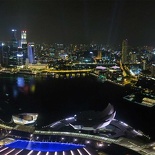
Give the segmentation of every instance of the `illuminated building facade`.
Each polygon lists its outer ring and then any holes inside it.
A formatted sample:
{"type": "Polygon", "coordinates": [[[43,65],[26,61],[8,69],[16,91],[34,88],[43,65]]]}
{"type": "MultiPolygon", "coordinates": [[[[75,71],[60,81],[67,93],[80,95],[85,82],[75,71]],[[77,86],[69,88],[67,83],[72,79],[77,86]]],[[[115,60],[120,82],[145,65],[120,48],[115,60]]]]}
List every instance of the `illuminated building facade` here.
{"type": "Polygon", "coordinates": [[[136,64],[137,60],[137,56],[136,52],[131,52],[130,55],[130,62],[134,64],[136,64]]]}
{"type": "Polygon", "coordinates": [[[12,46],[16,48],[18,47],[17,36],[17,30],[16,29],[12,29],[11,32],[12,32],[11,37],[12,46]]]}
{"type": "Polygon", "coordinates": [[[122,59],[122,64],[128,63],[128,40],[126,39],[127,40],[123,40],[122,45],[122,58],[121,61],[122,59]]]}
{"type": "Polygon", "coordinates": [[[11,32],[11,42],[9,43],[8,44],[9,49],[8,54],[8,58],[7,56],[8,62],[8,64],[5,64],[6,67],[11,66],[12,67],[16,67],[17,65],[17,56],[18,52],[19,42],[17,38],[17,30],[16,29],[12,29],[11,32]]]}
{"type": "Polygon", "coordinates": [[[0,63],[2,67],[9,65],[8,64],[8,60],[10,48],[9,47],[7,44],[2,42],[0,45],[1,50],[0,51],[1,52],[0,57],[0,63]]]}
{"type": "Polygon", "coordinates": [[[17,65],[20,66],[24,64],[24,60],[23,49],[20,47],[18,47],[17,58],[17,65]]]}
{"type": "Polygon", "coordinates": [[[25,64],[26,60],[27,57],[28,59],[27,46],[27,35],[26,31],[21,31],[21,40],[19,41],[19,45],[17,55],[17,65],[20,66],[25,64]]]}
{"type": "Polygon", "coordinates": [[[4,46],[3,47],[3,53],[2,62],[4,63],[2,63],[4,67],[5,67],[12,66],[10,67],[16,66],[14,67],[18,66],[21,66],[25,64],[26,60],[27,57],[28,59],[27,44],[27,36],[26,31],[21,31],[21,37],[19,41],[17,38],[17,31],[16,29],[12,29],[11,32],[11,40],[4,46]],[[7,50],[6,48],[7,46],[7,50]]]}
{"type": "Polygon", "coordinates": [[[19,45],[23,48],[27,47],[27,39],[26,41],[27,37],[26,31],[21,31],[21,45],[19,45]]]}
{"type": "Polygon", "coordinates": [[[12,115],[13,122],[17,124],[23,125],[32,124],[36,122],[38,115],[37,113],[23,113],[16,115],[12,115]]]}
{"type": "Polygon", "coordinates": [[[28,50],[27,48],[28,56],[28,61],[30,62],[27,62],[31,64],[34,63],[34,59],[35,51],[34,44],[35,43],[31,42],[29,43],[28,44],[28,50]]]}
{"type": "Polygon", "coordinates": [[[1,43],[0,47],[1,47],[0,51],[1,51],[0,59],[0,63],[2,67],[10,67],[10,66],[12,67],[17,65],[17,58],[18,44],[17,35],[17,31],[16,29],[12,29],[11,32],[10,37],[10,41],[4,42],[6,43],[2,42],[1,43]]]}
{"type": "Polygon", "coordinates": [[[11,41],[17,41],[17,37],[16,34],[17,30],[13,29],[11,30],[12,34],[11,37],[11,41]]]}
{"type": "Polygon", "coordinates": [[[155,77],[155,64],[152,64],[151,69],[151,76],[155,77]]]}
{"type": "Polygon", "coordinates": [[[11,32],[11,36],[10,41],[6,42],[2,44],[2,48],[1,63],[2,67],[16,66],[17,64],[17,55],[16,57],[17,53],[18,46],[17,35],[17,31],[16,29],[12,29],[11,32]]]}

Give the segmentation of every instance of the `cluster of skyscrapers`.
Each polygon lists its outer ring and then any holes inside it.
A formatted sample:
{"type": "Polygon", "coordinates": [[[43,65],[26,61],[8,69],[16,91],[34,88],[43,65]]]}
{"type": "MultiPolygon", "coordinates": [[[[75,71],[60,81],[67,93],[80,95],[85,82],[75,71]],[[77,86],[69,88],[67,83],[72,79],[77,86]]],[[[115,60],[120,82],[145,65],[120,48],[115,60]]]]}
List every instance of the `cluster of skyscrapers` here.
{"type": "Polygon", "coordinates": [[[121,56],[121,60],[122,64],[130,64],[128,65],[136,64],[140,64],[143,71],[144,70],[148,70],[150,71],[152,76],[154,77],[155,75],[155,53],[154,49],[150,50],[146,49],[148,48],[146,47],[139,52],[138,52],[135,50],[131,50],[131,48],[129,48],[128,41],[126,38],[124,41],[123,39],[122,45],[121,56]]]}
{"type": "Polygon", "coordinates": [[[11,31],[11,37],[10,41],[2,42],[0,44],[0,63],[2,67],[14,67],[24,65],[28,63],[33,63],[34,61],[34,52],[35,54],[34,43],[32,42],[27,42],[27,35],[26,31],[21,31],[21,37],[18,41],[17,36],[17,30],[13,29],[11,31]]]}
{"type": "Polygon", "coordinates": [[[98,62],[105,63],[118,62],[121,60],[122,64],[139,64],[143,70],[151,70],[152,77],[153,76],[155,76],[155,50],[153,49],[148,49],[148,47],[144,47],[140,48],[136,47],[135,49],[129,46],[128,44],[128,40],[127,39],[123,40],[119,50],[104,47],[103,45],[100,45],[93,43],[87,45],[85,44],[76,45],[70,44],[71,45],[57,44],[57,43],[46,46],[44,44],[40,44],[38,45],[33,42],[28,42],[27,39],[27,32],[25,31],[21,31],[20,35],[20,39],[17,39],[17,31],[16,29],[12,29],[10,35],[11,37],[9,41],[4,42],[0,42],[0,65],[3,67],[11,67],[24,66],[22,65],[28,66],[28,64],[33,64],[37,62],[42,63],[46,63],[54,60],[61,59],[66,59],[73,61],[75,60],[80,62],[89,63],[98,62]]]}

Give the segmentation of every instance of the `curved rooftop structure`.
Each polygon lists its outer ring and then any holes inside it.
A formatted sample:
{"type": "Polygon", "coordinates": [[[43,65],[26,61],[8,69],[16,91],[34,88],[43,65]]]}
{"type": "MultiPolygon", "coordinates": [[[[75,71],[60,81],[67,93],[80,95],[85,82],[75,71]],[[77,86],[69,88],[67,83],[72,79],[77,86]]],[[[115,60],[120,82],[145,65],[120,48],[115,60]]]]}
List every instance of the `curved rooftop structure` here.
{"type": "Polygon", "coordinates": [[[101,66],[97,66],[96,69],[103,70],[107,69],[107,67],[101,66]]]}
{"type": "Polygon", "coordinates": [[[94,131],[98,129],[100,129],[110,124],[110,122],[114,119],[116,112],[111,104],[108,104],[108,105],[104,110],[100,112],[101,111],[86,111],[78,113],[75,115],[71,117],[63,119],[59,121],[53,123],[48,126],[49,127],[54,130],[57,130],[63,127],[64,126],[70,126],[76,130],[87,130],[94,131]]]}
{"type": "Polygon", "coordinates": [[[146,141],[150,139],[140,131],[137,131],[132,127],[126,123],[123,122],[116,119],[115,118],[116,112],[113,106],[109,103],[106,108],[102,111],[86,111],[78,113],[71,117],[66,118],[55,122],[45,127],[44,128],[50,131],[64,131],[77,132],[84,133],[91,132],[100,136],[103,136],[109,138],[116,139],[122,137],[130,138],[132,139],[136,139],[136,138],[141,141],[146,140],[146,141]]]}
{"type": "Polygon", "coordinates": [[[38,117],[38,114],[36,113],[23,113],[16,115],[12,115],[12,119],[15,124],[26,125],[35,123],[38,117]]]}

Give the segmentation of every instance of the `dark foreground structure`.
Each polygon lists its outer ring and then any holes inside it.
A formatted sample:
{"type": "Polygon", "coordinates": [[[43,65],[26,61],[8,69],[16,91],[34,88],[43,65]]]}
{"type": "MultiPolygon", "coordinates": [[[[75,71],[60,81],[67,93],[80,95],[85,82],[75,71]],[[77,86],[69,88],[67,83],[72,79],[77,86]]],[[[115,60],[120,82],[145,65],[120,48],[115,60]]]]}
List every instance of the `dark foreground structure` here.
{"type": "Polygon", "coordinates": [[[7,155],[63,155],[126,155],[137,155],[141,154],[154,155],[155,153],[155,143],[151,142],[150,138],[141,132],[136,130],[127,124],[121,121],[115,119],[116,112],[114,108],[111,104],[108,104],[106,108],[102,111],[87,111],[78,113],[73,116],[63,119],[45,126],[40,129],[35,128],[34,126],[30,126],[18,124],[7,124],[2,121],[0,125],[1,131],[0,150],[0,154],[7,155]]]}

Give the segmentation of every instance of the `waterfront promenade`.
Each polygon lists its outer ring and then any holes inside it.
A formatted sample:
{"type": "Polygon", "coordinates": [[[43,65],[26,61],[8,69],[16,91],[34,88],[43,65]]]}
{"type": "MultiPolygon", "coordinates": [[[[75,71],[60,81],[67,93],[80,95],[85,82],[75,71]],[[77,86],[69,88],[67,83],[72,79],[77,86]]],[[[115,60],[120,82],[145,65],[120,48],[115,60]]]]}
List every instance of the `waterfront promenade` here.
{"type": "Polygon", "coordinates": [[[60,142],[67,143],[75,143],[79,141],[83,142],[79,139],[84,139],[83,143],[86,143],[88,146],[90,142],[91,141],[96,141],[96,143],[105,144],[109,145],[114,144],[134,151],[142,155],[155,155],[155,142],[147,143],[143,143],[139,141],[133,140],[127,138],[121,137],[117,139],[113,139],[102,136],[97,135],[85,134],[84,133],[68,132],[51,131],[37,130],[37,129],[26,126],[11,126],[4,124],[6,123],[1,124],[3,123],[0,124],[0,129],[7,130],[5,136],[1,137],[0,144],[3,145],[11,142],[7,139],[9,138],[16,139],[20,139],[24,138],[24,139],[26,138],[21,136],[26,135],[27,135],[27,139],[31,141],[51,141],[56,140],[60,142]],[[57,136],[57,138],[54,137],[57,136]],[[71,138],[66,138],[69,137],[71,138]],[[53,139],[52,137],[53,135],[53,139]]]}

